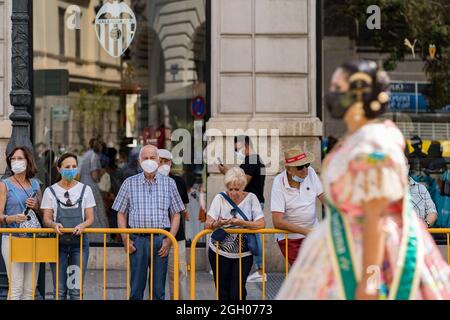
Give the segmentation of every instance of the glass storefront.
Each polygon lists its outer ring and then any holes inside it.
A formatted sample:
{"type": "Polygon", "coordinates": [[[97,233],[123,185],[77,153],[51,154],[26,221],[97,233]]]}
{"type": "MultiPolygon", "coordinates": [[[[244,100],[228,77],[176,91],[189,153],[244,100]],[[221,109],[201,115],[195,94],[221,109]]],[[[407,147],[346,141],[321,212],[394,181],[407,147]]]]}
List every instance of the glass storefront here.
{"type": "MultiPolygon", "coordinates": [[[[141,169],[136,165],[139,147],[150,143],[160,148],[170,149],[174,146],[171,140],[174,130],[185,129],[193,137],[195,128],[202,131],[210,113],[207,102],[206,77],[208,70],[206,39],[207,27],[206,0],[155,1],[139,0],[114,1],[88,0],[33,0],[34,81],[34,144],[38,147],[41,180],[48,186],[56,180],[55,161],[63,152],[73,152],[81,157],[92,145],[100,156],[102,167],[101,174],[109,173],[111,183],[100,184],[99,196],[105,212],[99,214],[97,227],[115,227],[115,215],[109,208],[117,190],[123,180],[141,169]]],[[[174,165],[173,171],[184,178],[188,186],[190,219],[186,224],[186,234],[188,241],[204,227],[198,217],[204,208],[203,201],[206,180],[202,164],[174,165]]],[[[192,148],[192,159],[202,158],[201,148],[192,148]]]]}
{"type": "MultiPolygon", "coordinates": [[[[450,155],[450,39],[448,35],[450,30],[450,0],[432,1],[379,1],[323,0],[322,5],[323,86],[326,91],[334,69],[350,58],[374,60],[382,64],[392,79],[390,109],[387,116],[398,125],[408,143],[408,150],[404,150],[408,157],[412,178],[426,186],[437,207],[439,219],[435,226],[450,227],[449,161],[450,155]]],[[[344,133],[343,124],[333,120],[325,109],[324,114],[325,146],[327,141],[333,141],[344,133]]]]}

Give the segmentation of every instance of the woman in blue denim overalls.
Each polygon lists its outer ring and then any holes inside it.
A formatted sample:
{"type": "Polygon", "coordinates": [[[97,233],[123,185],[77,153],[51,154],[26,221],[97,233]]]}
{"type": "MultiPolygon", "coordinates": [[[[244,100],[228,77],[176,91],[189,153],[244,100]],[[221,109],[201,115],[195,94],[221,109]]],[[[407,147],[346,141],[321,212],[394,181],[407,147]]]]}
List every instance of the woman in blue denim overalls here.
{"type": "MultiPolygon", "coordinates": [[[[94,214],[95,200],[91,188],[75,180],[78,174],[78,164],[76,155],[70,154],[65,154],[57,161],[57,169],[61,176],[61,180],[45,190],[41,207],[44,213],[44,224],[48,227],[54,228],[59,235],[59,260],[58,283],[58,299],[65,300],[68,293],[71,300],[80,299],[80,236],[86,228],[90,227],[94,221],[94,214]],[[73,234],[65,234],[60,230],[63,228],[73,228],[73,234]]],[[[89,255],[89,243],[87,235],[83,236],[83,244],[82,257],[83,265],[82,272],[84,277],[89,255]]],[[[53,280],[56,288],[56,266],[52,263],[52,268],[53,280]]]]}

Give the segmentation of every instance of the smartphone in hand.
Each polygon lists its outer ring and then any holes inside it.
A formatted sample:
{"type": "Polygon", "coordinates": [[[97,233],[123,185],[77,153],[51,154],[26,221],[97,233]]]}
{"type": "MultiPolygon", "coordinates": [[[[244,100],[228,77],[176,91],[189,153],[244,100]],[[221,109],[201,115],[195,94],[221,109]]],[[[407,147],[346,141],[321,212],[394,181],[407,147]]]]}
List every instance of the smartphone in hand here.
{"type": "MultiPolygon", "coordinates": [[[[28,216],[29,212],[32,208],[28,207],[27,207],[24,212],[24,215],[27,216],[28,216]]],[[[36,197],[37,193],[37,191],[33,191],[33,192],[30,198],[34,198],[33,199],[36,197]]],[[[28,217],[28,221],[32,218],[28,217]]]]}
{"type": "Polygon", "coordinates": [[[217,159],[219,165],[222,166],[223,166],[223,162],[221,158],[219,156],[217,159]]]}

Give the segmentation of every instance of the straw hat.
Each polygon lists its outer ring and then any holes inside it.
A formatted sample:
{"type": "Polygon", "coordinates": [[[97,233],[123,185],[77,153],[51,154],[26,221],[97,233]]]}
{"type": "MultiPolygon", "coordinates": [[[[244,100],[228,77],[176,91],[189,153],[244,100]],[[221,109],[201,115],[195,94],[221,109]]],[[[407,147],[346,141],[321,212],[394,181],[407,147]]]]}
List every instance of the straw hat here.
{"type": "Polygon", "coordinates": [[[305,152],[299,147],[295,147],[290,149],[285,152],[285,159],[284,163],[286,167],[296,167],[304,165],[313,163],[315,160],[315,155],[309,152],[305,152]]]}

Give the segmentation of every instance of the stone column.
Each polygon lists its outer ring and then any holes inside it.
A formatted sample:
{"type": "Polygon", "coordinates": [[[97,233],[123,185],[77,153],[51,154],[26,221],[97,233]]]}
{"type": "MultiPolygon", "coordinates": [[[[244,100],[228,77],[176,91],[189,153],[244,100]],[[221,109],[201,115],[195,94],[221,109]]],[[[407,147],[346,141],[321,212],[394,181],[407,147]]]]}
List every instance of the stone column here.
{"type": "MultiPolygon", "coordinates": [[[[275,176],[282,168],[275,165],[281,162],[285,148],[299,145],[316,155],[315,169],[320,173],[320,140],[323,130],[321,121],[317,118],[316,87],[316,11],[315,0],[218,0],[212,2],[212,27],[211,102],[212,116],[207,125],[207,129],[217,129],[210,139],[220,143],[228,141],[227,153],[224,158],[233,157],[232,137],[233,131],[225,132],[229,129],[256,130],[251,134],[253,142],[257,147],[264,130],[278,130],[279,140],[273,138],[267,148],[272,149],[264,159],[268,166],[265,190],[266,206],[265,214],[267,228],[273,227],[270,209],[270,197],[272,182],[275,176]]],[[[284,272],[284,262],[273,236],[266,236],[266,266],[268,271],[284,272]]],[[[224,190],[223,179],[215,165],[210,165],[207,190],[208,207],[217,193],[224,190]]],[[[257,151],[265,155],[267,150],[264,146],[257,151]]]]}

